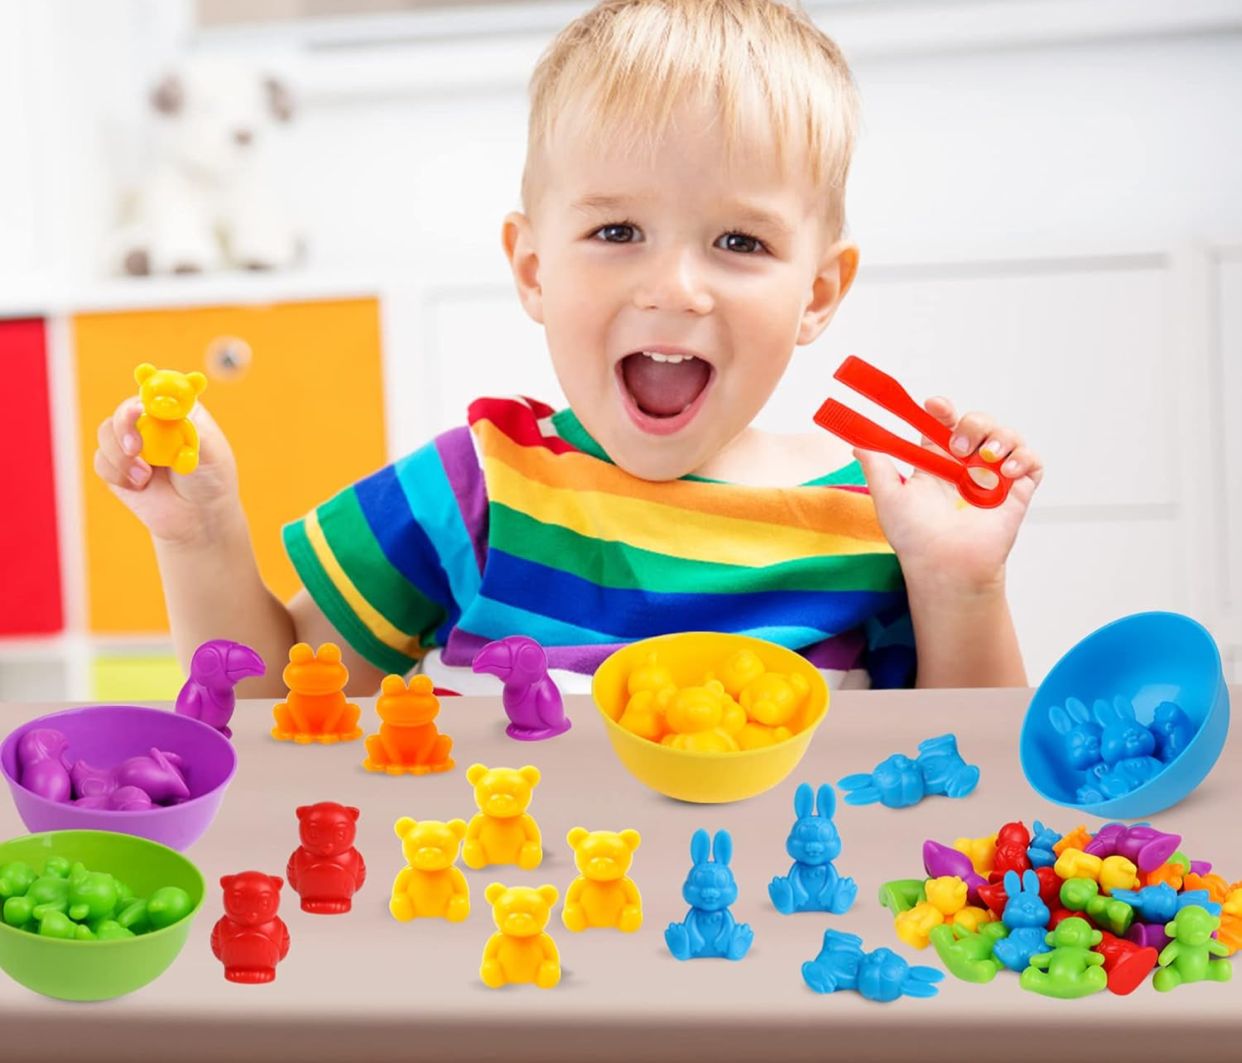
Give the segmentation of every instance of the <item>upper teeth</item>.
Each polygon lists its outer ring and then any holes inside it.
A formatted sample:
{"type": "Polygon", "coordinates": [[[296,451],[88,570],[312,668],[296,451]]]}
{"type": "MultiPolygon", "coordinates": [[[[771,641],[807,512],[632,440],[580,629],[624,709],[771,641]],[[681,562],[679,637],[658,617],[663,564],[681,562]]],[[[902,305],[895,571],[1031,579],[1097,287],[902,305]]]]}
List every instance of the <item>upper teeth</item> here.
{"type": "Polygon", "coordinates": [[[658,362],[663,362],[678,363],[693,358],[693,355],[665,354],[659,352],[647,351],[642,351],[641,354],[658,362]]]}

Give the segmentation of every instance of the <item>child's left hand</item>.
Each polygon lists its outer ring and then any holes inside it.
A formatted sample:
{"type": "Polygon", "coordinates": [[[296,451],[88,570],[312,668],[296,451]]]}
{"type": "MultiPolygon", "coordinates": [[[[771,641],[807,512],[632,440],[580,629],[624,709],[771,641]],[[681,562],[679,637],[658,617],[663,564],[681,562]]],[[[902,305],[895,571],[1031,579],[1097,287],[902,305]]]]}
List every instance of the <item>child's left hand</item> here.
{"type": "MultiPolygon", "coordinates": [[[[1004,503],[993,509],[979,509],[963,501],[953,485],[918,469],[903,482],[892,460],[881,454],[856,448],[884,533],[897,555],[907,582],[930,584],[941,588],[974,592],[996,586],[1003,578],[1004,566],[1030,502],[1043,476],[1043,462],[1012,429],[997,425],[989,415],[972,411],[959,419],[951,401],[936,397],[923,404],[926,410],[953,430],[952,455],[961,459],[979,451],[987,460],[1004,459],[1002,474],[1014,482],[1004,503]]],[[[939,447],[923,439],[923,447],[943,454],[939,447]]]]}

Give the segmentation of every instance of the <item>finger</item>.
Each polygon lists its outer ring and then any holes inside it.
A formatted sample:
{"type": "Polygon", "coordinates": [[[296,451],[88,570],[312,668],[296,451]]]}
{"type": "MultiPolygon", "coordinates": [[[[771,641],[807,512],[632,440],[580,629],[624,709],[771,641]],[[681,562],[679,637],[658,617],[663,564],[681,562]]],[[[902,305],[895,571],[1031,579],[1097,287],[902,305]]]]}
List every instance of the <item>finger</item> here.
{"type": "Polygon", "coordinates": [[[102,458],[115,472],[117,479],[112,482],[140,488],[150,479],[151,467],[140,458],[125,454],[121,439],[115,431],[115,418],[109,418],[101,423],[97,432],[98,452],[102,458]]]}
{"type": "Polygon", "coordinates": [[[1016,432],[1011,429],[998,427],[989,432],[986,439],[979,447],[979,455],[986,461],[992,462],[1001,461],[1006,458],[1021,445],[1021,439],[1016,432]]]}
{"type": "Polygon", "coordinates": [[[123,464],[112,462],[102,449],[97,449],[94,455],[93,465],[96,473],[105,482],[116,487],[130,489],[142,489],[151,478],[151,468],[144,462],[133,463],[130,459],[125,459],[123,464]]]}
{"type": "Polygon", "coordinates": [[[994,420],[985,414],[974,411],[963,416],[954,427],[950,443],[950,450],[955,456],[964,457],[974,453],[996,428],[994,420]]]}
{"type": "Polygon", "coordinates": [[[902,480],[894,463],[887,457],[877,452],[855,448],[853,454],[862,467],[870,492],[878,504],[883,505],[885,500],[894,496],[902,487],[902,480]]]}
{"type": "Polygon", "coordinates": [[[114,412],[110,420],[113,432],[123,453],[131,457],[137,456],[142,451],[142,441],[136,429],[136,423],[142,412],[141,400],[135,396],[120,404],[114,412]]]}
{"type": "Polygon", "coordinates": [[[930,414],[942,423],[950,427],[956,423],[957,416],[954,404],[944,396],[935,396],[925,401],[924,407],[930,414]]]}
{"type": "Polygon", "coordinates": [[[210,464],[228,452],[227,440],[218,424],[207,409],[200,403],[196,404],[189,416],[198,432],[199,440],[200,463],[210,464]]]}
{"type": "Polygon", "coordinates": [[[1043,476],[1043,466],[1042,459],[1028,447],[1018,446],[1009,456],[1001,468],[1002,475],[1015,479],[1029,477],[1038,485],[1043,476]]]}

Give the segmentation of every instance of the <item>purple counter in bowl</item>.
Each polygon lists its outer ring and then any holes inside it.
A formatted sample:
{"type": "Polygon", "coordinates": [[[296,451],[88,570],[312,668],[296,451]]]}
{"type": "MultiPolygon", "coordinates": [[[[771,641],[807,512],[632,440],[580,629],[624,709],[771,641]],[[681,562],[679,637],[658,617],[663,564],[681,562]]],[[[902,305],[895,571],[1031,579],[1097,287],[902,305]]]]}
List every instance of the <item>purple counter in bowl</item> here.
{"type": "Polygon", "coordinates": [[[237,767],[237,755],[231,742],[208,724],[168,711],[125,705],[100,705],[62,711],[27,722],[9,734],[0,747],[0,767],[20,816],[30,832],[81,829],[107,830],[144,837],[178,850],[187,849],[211,824],[237,767]],[[24,733],[40,727],[58,729],[67,738],[66,758],[71,764],[81,758],[96,766],[112,766],[132,756],[148,753],[152,747],[179,754],[183,759],[183,773],[192,796],[180,804],[137,811],[93,809],[47,800],[18,783],[17,744],[24,733]]]}

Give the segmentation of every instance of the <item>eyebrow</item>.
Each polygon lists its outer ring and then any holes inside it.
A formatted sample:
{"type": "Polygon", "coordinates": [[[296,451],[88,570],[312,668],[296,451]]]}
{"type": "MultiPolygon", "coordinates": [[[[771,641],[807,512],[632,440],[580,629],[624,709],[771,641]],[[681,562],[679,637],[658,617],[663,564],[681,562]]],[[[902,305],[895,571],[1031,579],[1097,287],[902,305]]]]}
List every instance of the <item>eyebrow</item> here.
{"type": "MultiPolygon", "coordinates": [[[[742,201],[731,201],[723,205],[722,211],[731,218],[743,224],[764,228],[784,236],[792,236],[792,226],[780,215],[764,208],[742,201]]],[[[572,204],[574,209],[583,212],[603,210],[621,210],[630,205],[654,198],[647,196],[625,196],[602,194],[592,194],[581,197],[572,204]]]]}

